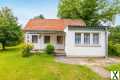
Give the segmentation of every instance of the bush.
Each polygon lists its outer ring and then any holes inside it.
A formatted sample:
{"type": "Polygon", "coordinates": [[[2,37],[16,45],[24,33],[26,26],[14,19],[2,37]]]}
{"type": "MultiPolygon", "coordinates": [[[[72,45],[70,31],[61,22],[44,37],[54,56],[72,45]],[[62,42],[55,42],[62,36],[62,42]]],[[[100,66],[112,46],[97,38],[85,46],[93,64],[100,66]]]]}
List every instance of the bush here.
{"type": "Polygon", "coordinates": [[[113,27],[109,29],[110,33],[109,38],[109,47],[108,45],[109,48],[108,53],[109,51],[109,55],[116,56],[120,56],[120,27],[118,25],[117,27],[113,27]]]}
{"type": "Polygon", "coordinates": [[[31,54],[31,50],[33,49],[33,45],[31,44],[25,44],[22,52],[22,56],[25,57],[29,57],[31,54]]]}
{"type": "Polygon", "coordinates": [[[120,44],[116,44],[114,45],[116,50],[117,56],[120,56],[120,44]]]}
{"type": "Polygon", "coordinates": [[[114,56],[120,56],[120,44],[116,44],[111,42],[109,42],[108,51],[109,55],[114,56]]]}
{"type": "Polygon", "coordinates": [[[46,49],[45,50],[47,54],[53,54],[54,52],[54,46],[50,44],[47,44],[46,49]]]}

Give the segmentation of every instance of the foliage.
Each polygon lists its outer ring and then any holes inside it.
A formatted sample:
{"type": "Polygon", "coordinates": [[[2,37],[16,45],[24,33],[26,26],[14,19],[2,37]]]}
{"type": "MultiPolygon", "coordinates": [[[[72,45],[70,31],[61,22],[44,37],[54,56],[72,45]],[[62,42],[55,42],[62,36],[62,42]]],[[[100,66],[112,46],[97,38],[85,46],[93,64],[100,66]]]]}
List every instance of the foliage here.
{"type": "Polygon", "coordinates": [[[120,27],[119,26],[117,27],[110,28],[109,32],[110,30],[109,41],[109,52],[108,50],[109,54],[109,55],[118,56],[120,56],[120,27]]]}
{"type": "Polygon", "coordinates": [[[107,66],[106,69],[110,71],[120,71],[120,64],[114,64],[107,66]]]}
{"type": "Polygon", "coordinates": [[[23,37],[22,36],[22,32],[20,28],[20,25],[18,25],[17,20],[17,18],[13,16],[13,14],[9,8],[5,7],[3,8],[1,8],[0,13],[0,42],[2,45],[3,49],[5,49],[5,46],[9,45],[7,44],[12,44],[16,43],[16,45],[19,41],[20,43],[23,37]]]}
{"type": "Polygon", "coordinates": [[[25,44],[23,48],[22,55],[24,57],[28,57],[32,54],[31,51],[33,49],[33,45],[31,44],[25,44]]]}
{"type": "Polygon", "coordinates": [[[103,22],[110,22],[111,24],[114,15],[119,14],[120,12],[120,0],[60,0],[58,8],[58,17],[63,18],[70,19],[68,18],[73,19],[83,19],[86,23],[88,25],[100,25],[102,21],[103,22]]]}
{"type": "Polygon", "coordinates": [[[40,15],[33,17],[36,19],[44,19],[45,18],[41,13],[40,15]]]}
{"type": "Polygon", "coordinates": [[[114,27],[110,28],[109,32],[110,30],[110,33],[109,40],[116,44],[116,43],[120,44],[120,26],[116,26],[118,27],[114,27]]]}
{"type": "Polygon", "coordinates": [[[109,55],[114,56],[120,56],[120,44],[114,44],[111,42],[109,42],[109,47],[108,45],[109,50],[108,51],[109,55]]]}
{"type": "Polygon", "coordinates": [[[46,49],[45,50],[47,54],[53,54],[54,52],[54,46],[50,44],[47,44],[46,49]]]}
{"type": "Polygon", "coordinates": [[[23,49],[23,45],[15,47],[17,46],[10,47],[5,51],[0,51],[0,80],[107,80],[102,78],[94,72],[85,66],[77,65],[65,64],[57,62],[54,59],[54,57],[46,54],[36,55],[26,58],[21,57],[21,52],[23,49]],[[9,71],[9,76],[8,74],[9,71]]]}

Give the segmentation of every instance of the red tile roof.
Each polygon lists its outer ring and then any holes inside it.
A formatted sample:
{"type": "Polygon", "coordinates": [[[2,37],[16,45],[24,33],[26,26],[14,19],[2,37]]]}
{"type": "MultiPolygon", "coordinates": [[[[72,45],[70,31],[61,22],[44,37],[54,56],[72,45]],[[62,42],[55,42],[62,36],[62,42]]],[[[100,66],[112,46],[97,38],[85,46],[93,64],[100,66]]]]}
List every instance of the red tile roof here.
{"type": "Polygon", "coordinates": [[[85,24],[82,20],[78,20],[64,19],[31,19],[27,24],[24,29],[25,30],[50,30],[63,31],[64,29],[67,25],[71,25],[84,26],[85,24]]]}

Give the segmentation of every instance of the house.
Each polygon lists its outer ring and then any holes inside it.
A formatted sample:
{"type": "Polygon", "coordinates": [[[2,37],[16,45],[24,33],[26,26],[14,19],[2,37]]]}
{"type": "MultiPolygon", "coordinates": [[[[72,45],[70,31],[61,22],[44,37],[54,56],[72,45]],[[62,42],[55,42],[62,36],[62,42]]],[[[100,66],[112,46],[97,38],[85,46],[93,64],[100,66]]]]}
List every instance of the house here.
{"type": "Polygon", "coordinates": [[[25,33],[25,42],[28,43],[28,42],[33,43],[34,47],[34,50],[44,50],[46,46],[47,43],[50,43],[54,45],[56,51],[64,51],[64,54],[69,57],[103,57],[107,56],[107,50],[108,44],[107,46],[108,41],[108,37],[106,29],[106,27],[102,26],[92,26],[86,27],[84,21],[80,20],[62,19],[31,19],[26,25],[24,29],[25,33]]]}

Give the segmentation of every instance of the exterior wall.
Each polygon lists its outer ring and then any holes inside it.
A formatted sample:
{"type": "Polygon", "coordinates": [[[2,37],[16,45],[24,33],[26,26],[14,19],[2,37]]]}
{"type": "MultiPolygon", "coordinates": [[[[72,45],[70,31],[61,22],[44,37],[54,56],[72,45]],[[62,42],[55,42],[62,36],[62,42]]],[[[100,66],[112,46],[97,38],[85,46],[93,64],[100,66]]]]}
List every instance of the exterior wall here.
{"type": "MultiPolygon", "coordinates": [[[[65,51],[67,56],[70,57],[105,57],[106,55],[106,42],[105,35],[105,31],[102,31],[98,30],[100,31],[95,30],[97,31],[93,30],[68,30],[68,27],[66,27],[65,32],[66,32],[65,45],[65,51]],[[84,45],[76,45],[75,42],[75,34],[76,32],[81,33],[97,33],[95,32],[99,33],[99,45],[86,45],[88,46],[84,45]]],[[[83,37],[83,35],[80,36],[83,37]]],[[[91,34],[90,35],[91,37],[91,34]]],[[[82,41],[83,43],[83,40],[82,41]]]]}
{"type": "MultiPolygon", "coordinates": [[[[107,48],[105,47],[109,45],[106,45],[107,39],[104,37],[106,37],[105,34],[105,30],[89,30],[83,29],[69,30],[67,26],[64,30],[64,32],[60,33],[62,32],[58,33],[60,32],[55,32],[49,33],[51,32],[47,33],[49,32],[45,33],[47,32],[38,32],[34,31],[26,32],[25,37],[25,41],[26,43],[30,42],[31,44],[32,40],[32,35],[37,35],[38,37],[38,43],[34,44],[36,43],[32,44],[34,45],[34,49],[44,49],[46,45],[45,43],[44,45],[44,36],[46,35],[50,35],[51,39],[51,45],[52,43],[55,47],[55,49],[65,49],[66,56],[71,57],[105,57],[106,55],[107,50],[106,50],[107,48]],[[75,33],[92,33],[89,35],[92,37],[91,34],[93,33],[99,33],[99,45],[76,45],[75,42],[75,33]],[[65,40],[64,44],[60,45],[62,44],[58,44],[56,43],[57,41],[56,42],[57,35],[61,35],[65,36],[65,40]]],[[[83,37],[84,37],[83,34],[80,36],[83,37]]],[[[82,42],[83,44],[83,40],[82,38],[82,42]]],[[[92,41],[92,39],[89,40],[92,41]]]]}
{"type": "Polygon", "coordinates": [[[49,42],[55,46],[55,49],[64,49],[64,41],[63,39],[63,44],[57,44],[57,35],[61,35],[64,36],[64,33],[50,33],[46,32],[48,33],[44,33],[38,32],[39,33],[35,32],[26,32],[25,37],[25,42],[28,43],[28,42],[32,43],[32,35],[37,35],[38,37],[38,43],[33,43],[34,47],[34,49],[45,49],[46,45],[44,42],[44,36],[49,35],[50,35],[50,41],[52,42],[49,42]]]}

